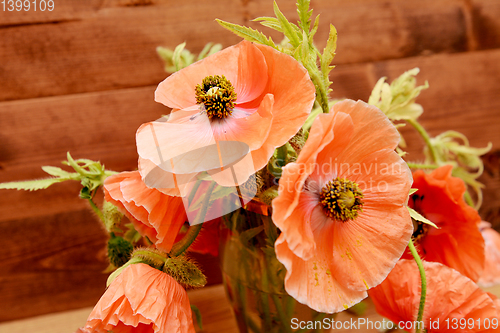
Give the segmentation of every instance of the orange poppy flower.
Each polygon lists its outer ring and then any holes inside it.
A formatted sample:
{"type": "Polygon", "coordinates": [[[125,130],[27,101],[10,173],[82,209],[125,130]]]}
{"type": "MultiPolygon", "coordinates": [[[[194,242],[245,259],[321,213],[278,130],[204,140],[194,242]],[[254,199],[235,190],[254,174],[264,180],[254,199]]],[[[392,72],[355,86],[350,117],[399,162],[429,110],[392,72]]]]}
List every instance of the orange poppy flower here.
{"type": "MultiPolygon", "coordinates": [[[[461,179],[451,176],[452,165],[445,165],[428,174],[420,170],[413,173],[414,182],[413,187],[419,190],[410,197],[408,205],[436,224],[439,229],[433,228],[425,224],[415,222],[414,236],[416,248],[426,261],[438,262],[455,269],[472,280],[477,281],[483,269],[484,261],[484,241],[478,229],[478,223],[482,220],[476,210],[466,204],[463,198],[466,188],[464,183],[461,179]]],[[[410,260],[412,257],[408,249],[403,257],[410,260]]]]}
{"type": "Polygon", "coordinates": [[[226,186],[244,183],[250,175],[265,166],[276,148],[286,143],[300,129],[310,112],[315,99],[315,89],[305,68],[293,58],[268,46],[254,45],[246,40],[191,65],[171,75],[158,86],[155,95],[155,100],[173,109],[168,119],[144,124],[137,130],[136,141],[140,159],[139,170],[146,184],[151,187],[169,189],[171,195],[184,195],[182,186],[190,182],[197,173],[207,170],[219,184],[226,186]]]}
{"type": "Polygon", "coordinates": [[[320,114],[313,124],[307,141],[296,161],[285,166],[279,184],[279,195],[273,202],[273,220],[282,231],[275,244],[277,259],[286,266],[285,289],[297,300],[320,312],[338,312],[353,305],[367,296],[366,290],[380,283],[389,273],[406,248],[412,232],[411,220],[405,205],[412,181],[411,173],[406,164],[394,150],[400,139],[396,129],[380,110],[363,102],[347,100],[335,104],[329,114],[320,114]]]}
{"type": "Polygon", "coordinates": [[[485,242],[485,261],[483,273],[477,283],[485,287],[494,286],[492,285],[500,284],[500,234],[492,228],[490,223],[482,221],[480,224],[479,228],[485,242]]]}
{"type": "Polygon", "coordinates": [[[105,199],[113,204],[132,221],[136,229],[141,235],[146,236],[155,244],[157,248],[169,252],[181,227],[187,219],[186,213],[183,203],[182,198],[167,195],[156,189],[147,187],[142,180],[138,171],[132,172],[124,172],[110,176],[105,180],[104,187],[105,199]]]}
{"type": "MultiPolygon", "coordinates": [[[[472,280],[462,275],[457,271],[438,263],[423,261],[427,282],[427,293],[422,323],[428,333],[435,332],[497,332],[500,325],[496,307],[492,298],[478,287],[472,280]],[[485,329],[485,324],[490,325],[485,329]]],[[[421,286],[419,273],[416,263],[412,260],[406,260],[402,259],[395,267],[384,282],[369,292],[378,313],[400,325],[407,331],[414,332],[419,308],[421,286]]]]}
{"type": "Polygon", "coordinates": [[[147,333],[168,332],[195,333],[191,310],[187,293],[171,276],[145,264],[132,264],[126,268],[111,284],[98,302],[89,316],[83,330],[87,333],[106,333],[111,331],[115,333],[147,333]]]}

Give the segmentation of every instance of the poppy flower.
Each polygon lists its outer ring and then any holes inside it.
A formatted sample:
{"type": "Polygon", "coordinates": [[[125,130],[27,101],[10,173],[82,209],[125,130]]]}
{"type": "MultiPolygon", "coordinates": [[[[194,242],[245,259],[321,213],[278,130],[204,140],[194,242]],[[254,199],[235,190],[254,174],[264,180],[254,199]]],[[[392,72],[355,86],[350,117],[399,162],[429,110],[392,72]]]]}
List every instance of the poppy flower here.
{"type": "Polygon", "coordinates": [[[104,181],[104,187],[105,199],[113,204],[124,214],[130,219],[136,229],[141,235],[146,236],[155,244],[157,248],[169,252],[181,227],[187,219],[187,217],[183,203],[182,198],[168,195],[163,193],[157,189],[149,188],[142,180],[138,171],[124,172],[110,176],[104,181]]]}
{"type": "Polygon", "coordinates": [[[185,195],[182,187],[190,182],[197,173],[206,171],[221,185],[226,186],[242,184],[254,173],[265,166],[276,148],[284,144],[297,133],[311,111],[315,98],[315,89],[305,68],[293,58],[268,46],[253,44],[247,41],[242,41],[191,65],[173,74],[160,83],[155,93],[155,100],[173,109],[168,119],[143,124],[137,131],[136,139],[139,156],[139,170],[145,183],[150,187],[161,188],[171,195],[185,195]]]}
{"type": "Polygon", "coordinates": [[[111,284],[98,302],[89,316],[83,331],[87,333],[106,333],[111,331],[115,333],[149,333],[166,332],[195,333],[191,310],[187,293],[172,277],[161,271],[144,264],[132,264],[126,268],[111,284]]]}
{"type": "Polygon", "coordinates": [[[477,283],[484,287],[489,287],[500,283],[500,234],[492,228],[490,223],[482,221],[479,226],[480,231],[484,239],[485,245],[485,261],[483,273],[477,283]]]}
{"type": "Polygon", "coordinates": [[[335,104],[329,114],[321,114],[315,119],[308,138],[296,161],[285,166],[279,184],[279,196],[273,200],[273,220],[282,231],[275,244],[277,258],[286,268],[285,287],[288,293],[300,302],[320,312],[339,312],[367,297],[367,290],[383,281],[402,254],[408,243],[412,232],[411,218],[405,205],[412,182],[411,172],[406,164],[394,150],[399,141],[398,131],[380,110],[361,101],[346,100],[335,104]]]}
{"type": "MultiPolygon", "coordinates": [[[[494,301],[486,292],[482,290],[470,279],[462,275],[457,271],[438,263],[423,261],[427,282],[426,301],[422,320],[424,327],[428,333],[435,332],[497,332],[500,323],[494,301]],[[489,328],[485,329],[485,323],[489,323],[489,328]]],[[[384,282],[371,290],[369,294],[375,305],[377,312],[383,316],[403,326],[404,330],[415,332],[414,326],[417,319],[420,297],[421,284],[418,268],[414,261],[402,259],[395,267],[384,282]]]]}
{"type": "MultiPolygon", "coordinates": [[[[414,182],[413,187],[419,190],[410,196],[408,205],[434,223],[438,229],[429,226],[420,222],[415,222],[413,235],[415,246],[423,258],[428,261],[439,262],[456,270],[475,281],[477,281],[483,269],[484,261],[484,241],[478,228],[481,219],[476,210],[465,203],[463,196],[467,188],[461,179],[451,176],[452,165],[445,165],[428,174],[419,169],[413,174],[414,182]]],[[[408,259],[413,258],[407,250],[403,258],[408,259]]]]}

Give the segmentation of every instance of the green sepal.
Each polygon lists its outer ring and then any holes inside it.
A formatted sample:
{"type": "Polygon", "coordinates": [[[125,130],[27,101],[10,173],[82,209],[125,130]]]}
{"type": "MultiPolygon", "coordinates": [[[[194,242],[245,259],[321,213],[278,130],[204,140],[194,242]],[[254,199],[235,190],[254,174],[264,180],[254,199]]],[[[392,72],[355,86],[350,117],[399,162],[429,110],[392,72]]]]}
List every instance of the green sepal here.
{"type": "Polygon", "coordinates": [[[106,287],[110,287],[108,286],[122,273],[125,268],[133,264],[144,263],[140,258],[131,258],[129,261],[122,266],[120,267],[112,273],[110,275],[107,280],[106,285],[106,287]]]}
{"type": "Polygon", "coordinates": [[[118,237],[111,233],[111,237],[108,241],[107,249],[108,251],[108,256],[110,263],[116,267],[120,267],[126,263],[131,257],[133,249],[133,245],[129,242],[123,238],[118,236],[118,237]]]}
{"type": "Polygon", "coordinates": [[[207,281],[205,276],[192,260],[190,260],[184,256],[175,257],[169,258],[164,262],[163,271],[171,276],[180,284],[186,288],[197,288],[205,286],[207,281]]]}
{"type": "Polygon", "coordinates": [[[407,206],[407,208],[410,214],[411,218],[415,219],[414,220],[422,222],[431,226],[435,228],[439,229],[433,222],[429,220],[413,209],[407,206]]]}

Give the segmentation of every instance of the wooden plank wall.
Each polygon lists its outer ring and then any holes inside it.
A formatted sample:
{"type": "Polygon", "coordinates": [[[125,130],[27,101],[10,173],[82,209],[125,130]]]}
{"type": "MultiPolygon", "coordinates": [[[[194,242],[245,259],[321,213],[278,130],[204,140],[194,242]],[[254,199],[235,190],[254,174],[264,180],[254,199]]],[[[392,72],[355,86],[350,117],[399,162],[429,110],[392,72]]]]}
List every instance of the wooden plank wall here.
{"type": "MultiPolygon", "coordinates": [[[[197,52],[209,41],[220,42],[226,47],[241,40],[215,24],[215,18],[258,27],[250,19],[272,15],[272,0],[55,0],[55,10],[51,12],[0,12],[0,182],[43,177],[40,165],[58,165],[69,150],[75,158],[84,157],[101,161],[109,168],[120,171],[136,169],[137,157],[134,141],[135,130],[141,124],[169,111],[152,100],[155,87],[166,75],[154,51],[157,45],[172,47],[187,40],[188,49],[197,52]]],[[[447,129],[458,130],[468,136],[473,146],[484,146],[491,141],[494,149],[485,159],[487,167],[483,180],[487,186],[482,217],[500,224],[500,3],[496,0],[312,0],[314,11],[321,14],[321,25],[317,36],[319,41],[325,41],[330,21],[336,26],[339,34],[337,68],[332,72],[333,90],[332,96],[366,100],[377,79],[386,75],[391,80],[406,70],[420,66],[419,82],[429,81],[431,87],[418,99],[426,111],[421,121],[433,136],[447,129]]],[[[84,203],[77,198],[79,184],[61,184],[42,192],[35,193],[0,191],[0,232],[3,250],[0,268],[0,321],[8,320],[93,305],[102,293],[106,276],[100,273],[106,266],[103,247],[106,240],[104,234],[84,203]]],[[[403,132],[411,145],[412,156],[417,160],[422,143],[410,129],[403,132]]],[[[279,5],[288,18],[297,19],[293,0],[280,0],[279,5]]],[[[216,261],[202,258],[206,271],[216,270],[216,261]]]]}

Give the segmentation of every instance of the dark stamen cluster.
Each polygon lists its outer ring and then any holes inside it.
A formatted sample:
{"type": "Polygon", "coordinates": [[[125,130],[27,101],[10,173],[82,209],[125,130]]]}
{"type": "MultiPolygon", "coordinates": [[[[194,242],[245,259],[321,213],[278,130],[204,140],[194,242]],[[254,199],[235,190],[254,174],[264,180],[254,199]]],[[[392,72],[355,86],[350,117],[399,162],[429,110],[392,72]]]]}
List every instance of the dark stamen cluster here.
{"type": "Polygon", "coordinates": [[[350,220],[354,220],[362,210],[363,203],[362,199],[363,195],[356,183],[342,178],[337,178],[328,182],[322,189],[319,200],[323,207],[323,210],[327,216],[335,220],[339,220],[343,222],[350,220]]]}
{"type": "Polygon", "coordinates": [[[223,119],[231,115],[237,96],[233,86],[230,81],[223,76],[216,75],[214,76],[208,76],[204,78],[201,84],[197,85],[195,89],[196,97],[196,102],[203,105],[210,120],[213,118],[223,119]]]}

